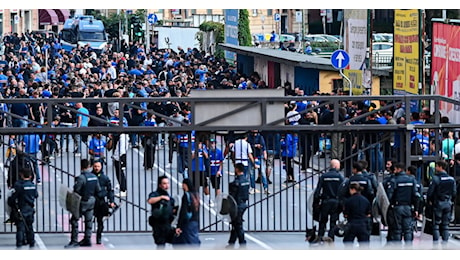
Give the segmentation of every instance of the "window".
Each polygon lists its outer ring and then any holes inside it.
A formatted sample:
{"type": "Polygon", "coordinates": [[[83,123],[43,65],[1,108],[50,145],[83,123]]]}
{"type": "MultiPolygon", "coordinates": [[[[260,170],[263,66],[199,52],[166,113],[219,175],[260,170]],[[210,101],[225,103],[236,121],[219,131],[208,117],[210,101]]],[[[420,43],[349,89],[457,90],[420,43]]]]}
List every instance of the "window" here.
{"type": "Polygon", "coordinates": [[[191,14],[194,15],[197,13],[196,9],[191,9],[191,14]]]}
{"type": "Polygon", "coordinates": [[[257,9],[252,9],[252,14],[253,16],[257,16],[258,14],[258,13],[257,9]]]}
{"type": "Polygon", "coordinates": [[[212,9],[207,9],[207,15],[212,15],[213,14],[212,9]]]}
{"type": "Polygon", "coordinates": [[[273,9],[267,9],[267,16],[272,16],[273,14],[273,9]]]}

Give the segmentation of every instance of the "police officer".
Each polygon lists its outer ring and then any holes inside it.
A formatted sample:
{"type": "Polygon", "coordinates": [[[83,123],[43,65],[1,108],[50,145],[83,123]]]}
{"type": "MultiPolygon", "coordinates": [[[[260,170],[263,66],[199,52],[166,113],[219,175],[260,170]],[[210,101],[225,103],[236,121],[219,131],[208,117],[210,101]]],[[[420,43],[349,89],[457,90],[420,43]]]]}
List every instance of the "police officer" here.
{"type": "MultiPolygon", "coordinates": [[[[397,161],[393,160],[389,160],[388,162],[387,160],[387,165],[388,175],[383,179],[382,184],[384,189],[387,196],[388,198],[388,188],[391,187],[390,183],[392,182],[395,177],[395,167],[394,167],[397,163],[397,161]]],[[[396,225],[395,222],[394,212],[393,208],[389,207],[387,210],[386,216],[384,217],[386,222],[387,228],[387,235],[386,239],[390,243],[393,236],[394,229],[396,225]]]]}
{"type": "Polygon", "coordinates": [[[65,246],[65,248],[71,248],[81,246],[91,246],[91,240],[93,218],[94,208],[96,200],[96,196],[101,192],[101,190],[97,176],[91,172],[89,159],[81,159],[81,174],[76,177],[74,186],[73,187],[73,191],[81,196],[80,209],[80,216],[76,216],[72,214],[70,221],[71,227],[71,239],[70,243],[65,246]],[[82,214],[83,215],[85,227],[84,238],[78,243],[78,222],[82,214]]]}
{"type": "Polygon", "coordinates": [[[348,222],[348,232],[345,233],[343,241],[345,245],[350,246],[353,242],[356,237],[361,246],[369,246],[370,236],[370,229],[368,224],[370,219],[371,213],[371,205],[367,198],[361,195],[362,186],[355,182],[350,184],[349,189],[349,193],[352,195],[344,201],[343,213],[348,222]]]}
{"type": "Polygon", "coordinates": [[[35,199],[38,198],[38,193],[35,185],[32,181],[32,168],[25,168],[21,170],[20,175],[21,179],[16,182],[14,186],[14,191],[7,201],[12,208],[14,204],[18,214],[18,218],[16,221],[16,225],[17,229],[16,234],[16,247],[19,248],[23,245],[23,241],[25,240],[24,233],[30,247],[34,247],[35,245],[33,225],[35,209],[34,208],[35,204],[35,199]]]}
{"type": "Polygon", "coordinates": [[[416,187],[417,187],[415,179],[413,177],[406,174],[404,164],[398,162],[394,165],[395,171],[395,176],[387,185],[387,195],[390,203],[390,207],[393,209],[394,215],[394,227],[391,238],[391,241],[401,241],[403,237],[406,244],[411,244],[413,239],[413,234],[412,225],[414,217],[418,214],[418,200],[416,187]]]}
{"type": "Polygon", "coordinates": [[[344,180],[343,174],[340,171],[340,161],[336,159],[332,159],[330,162],[330,167],[329,171],[325,173],[320,177],[316,188],[314,194],[314,206],[320,206],[320,214],[318,235],[321,240],[325,233],[326,225],[329,218],[330,222],[328,236],[329,238],[334,239],[334,235],[333,231],[339,216],[338,206],[339,207],[338,193],[340,186],[344,180]]]}
{"type": "Polygon", "coordinates": [[[174,199],[169,196],[168,192],[170,184],[168,177],[164,175],[158,177],[158,185],[157,190],[150,193],[147,201],[152,207],[152,215],[149,220],[149,224],[153,227],[153,235],[154,241],[157,246],[157,249],[164,249],[167,242],[171,244],[174,231],[171,225],[173,218],[173,211],[174,199]]]}
{"type": "Polygon", "coordinates": [[[449,176],[446,171],[447,163],[442,160],[436,161],[435,168],[436,172],[429,186],[427,194],[427,202],[433,206],[434,215],[433,230],[433,242],[436,243],[441,235],[443,244],[448,242],[449,236],[449,224],[452,213],[452,206],[455,201],[457,192],[456,183],[453,177],[449,176]]]}
{"type": "Polygon", "coordinates": [[[96,201],[94,209],[94,214],[96,218],[97,227],[96,244],[101,244],[101,240],[102,234],[104,227],[103,221],[105,217],[109,215],[109,208],[115,208],[114,198],[114,194],[112,185],[111,181],[108,176],[104,174],[102,167],[102,161],[95,161],[93,164],[93,168],[92,172],[97,176],[101,189],[101,191],[96,198],[96,201]]]}
{"type": "Polygon", "coordinates": [[[245,166],[241,163],[236,163],[234,168],[236,176],[233,182],[229,183],[229,191],[230,195],[234,198],[237,206],[237,213],[235,217],[232,217],[231,221],[232,227],[228,244],[226,248],[233,248],[235,244],[237,237],[240,247],[245,247],[246,243],[243,226],[243,215],[248,206],[247,201],[249,197],[249,188],[250,184],[244,174],[245,166]]]}
{"type": "Polygon", "coordinates": [[[341,186],[339,193],[339,198],[342,203],[345,199],[350,197],[351,195],[349,192],[349,188],[352,183],[358,183],[362,189],[362,195],[368,199],[370,203],[372,203],[374,196],[374,191],[371,183],[369,179],[363,175],[362,170],[363,172],[363,168],[361,163],[359,162],[354,162],[352,166],[352,172],[353,174],[349,179],[345,180],[341,186]]]}

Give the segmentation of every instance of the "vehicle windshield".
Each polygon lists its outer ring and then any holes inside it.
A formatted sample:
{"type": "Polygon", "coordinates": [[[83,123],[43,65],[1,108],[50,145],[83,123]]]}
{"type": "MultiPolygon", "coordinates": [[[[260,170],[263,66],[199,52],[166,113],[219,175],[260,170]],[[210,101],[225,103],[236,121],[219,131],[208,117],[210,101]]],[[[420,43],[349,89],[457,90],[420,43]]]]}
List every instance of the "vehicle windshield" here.
{"type": "Polygon", "coordinates": [[[84,32],[80,31],[79,34],[79,41],[89,41],[102,42],[106,41],[105,32],[84,32]]]}

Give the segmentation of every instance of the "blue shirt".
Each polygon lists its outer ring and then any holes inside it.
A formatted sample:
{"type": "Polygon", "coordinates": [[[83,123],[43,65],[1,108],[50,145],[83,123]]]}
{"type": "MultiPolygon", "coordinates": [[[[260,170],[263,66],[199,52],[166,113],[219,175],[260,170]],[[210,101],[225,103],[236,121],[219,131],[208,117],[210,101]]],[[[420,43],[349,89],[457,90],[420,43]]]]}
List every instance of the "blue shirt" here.
{"type": "Polygon", "coordinates": [[[77,114],[77,123],[80,117],[81,118],[81,122],[80,127],[88,127],[89,121],[89,117],[85,115],[82,115],[85,114],[89,114],[89,113],[88,109],[82,107],[77,110],[82,113],[84,113],[82,114],[77,114]]]}
{"type": "MultiPolygon", "coordinates": [[[[208,152],[205,145],[203,145],[203,148],[198,150],[198,153],[194,156],[196,157],[192,159],[191,164],[192,162],[192,168],[191,166],[192,171],[195,171],[196,165],[196,160],[198,157],[198,161],[199,171],[203,171],[205,170],[204,157],[204,153],[206,153],[208,152]]],[[[196,151],[192,150],[192,154],[193,153],[196,151]]]]}
{"type": "Polygon", "coordinates": [[[92,137],[89,143],[89,149],[93,151],[94,153],[94,157],[96,158],[100,158],[105,152],[106,141],[102,139],[99,139],[94,137],[93,139],[92,137]]]}
{"type": "Polygon", "coordinates": [[[208,157],[209,155],[210,165],[210,172],[211,176],[215,176],[220,167],[220,166],[224,159],[222,151],[220,149],[216,148],[215,150],[209,150],[208,157]]]}
{"type": "Polygon", "coordinates": [[[38,134],[26,134],[28,135],[24,135],[23,139],[24,147],[25,145],[24,152],[30,154],[35,154],[39,152],[40,150],[40,138],[38,134]]]}

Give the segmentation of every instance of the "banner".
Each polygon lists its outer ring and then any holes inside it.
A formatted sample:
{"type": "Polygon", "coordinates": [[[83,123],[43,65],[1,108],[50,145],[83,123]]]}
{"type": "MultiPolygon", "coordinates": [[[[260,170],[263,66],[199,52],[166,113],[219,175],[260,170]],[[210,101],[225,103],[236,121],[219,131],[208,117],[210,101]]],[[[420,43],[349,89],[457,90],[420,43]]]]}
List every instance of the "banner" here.
{"type": "Polygon", "coordinates": [[[394,54],[393,55],[394,62],[393,71],[393,89],[395,93],[403,91],[406,93],[416,94],[420,93],[418,88],[420,76],[420,40],[421,38],[419,34],[420,28],[419,12],[416,8],[412,10],[395,10],[394,36],[393,49],[394,54]]]}
{"type": "MultiPolygon", "coordinates": [[[[363,80],[363,72],[360,70],[344,70],[344,75],[351,81],[352,85],[352,94],[355,95],[362,95],[367,93],[364,93],[363,80]]],[[[343,80],[343,90],[348,92],[349,88],[349,84],[347,80],[343,80]]]]}
{"type": "MultiPolygon", "coordinates": [[[[225,37],[225,43],[230,44],[239,45],[238,36],[238,28],[239,10],[237,9],[226,9],[224,10],[225,20],[225,25],[224,29],[225,37]]],[[[233,52],[225,51],[225,57],[227,61],[232,61],[236,60],[235,56],[237,55],[233,52]]]]}
{"type": "MultiPolygon", "coordinates": [[[[434,94],[439,95],[458,100],[460,97],[460,32],[460,26],[438,23],[434,22],[433,25],[432,50],[431,73],[431,88],[434,94]]],[[[449,103],[444,102],[440,102],[440,111],[443,116],[448,116],[451,123],[456,123],[460,122],[460,108],[449,103]]]]}
{"type": "Polygon", "coordinates": [[[345,51],[349,54],[350,60],[349,65],[346,69],[357,70],[362,70],[365,63],[366,54],[368,46],[368,39],[367,14],[367,10],[350,10],[344,9],[345,23],[345,32],[344,36],[345,38],[344,43],[345,51]]]}

